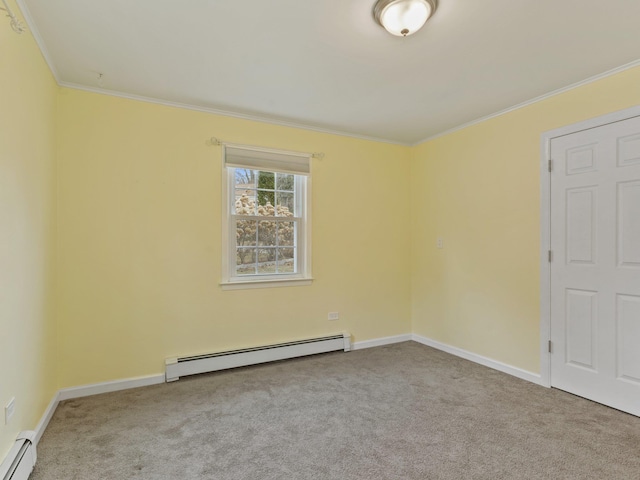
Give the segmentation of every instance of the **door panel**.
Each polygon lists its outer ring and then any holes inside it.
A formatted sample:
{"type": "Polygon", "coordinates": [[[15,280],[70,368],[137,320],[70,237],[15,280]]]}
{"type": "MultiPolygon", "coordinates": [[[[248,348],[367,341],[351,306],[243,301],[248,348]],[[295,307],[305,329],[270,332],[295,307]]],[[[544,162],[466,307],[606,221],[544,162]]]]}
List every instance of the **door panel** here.
{"type": "Polygon", "coordinates": [[[597,343],[597,292],[566,289],[566,304],[565,308],[566,314],[566,363],[596,371],[597,365],[596,359],[597,355],[596,347],[597,343]]]}
{"type": "Polygon", "coordinates": [[[618,244],[619,266],[635,268],[640,268],[640,181],[618,183],[618,244]]]}
{"type": "Polygon", "coordinates": [[[551,176],[551,246],[553,253],[551,268],[551,338],[553,346],[551,358],[551,385],[556,387],[640,416],[640,116],[630,119],[552,139],[551,152],[554,167],[551,176]]]}
{"type": "Polygon", "coordinates": [[[640,134],[635,134],[618,138],[618,165],[620,167],[629,165],[640,164],[640,134]]]}
{"type": "Polygon", "coordinates": [[[567,261],[571,264],[588,264],[592,265],[596,263],[596,235],[597,187],[595,186],[567,190],[566,208],[567,236],[566,244],[567,248],[567,261]]]}
{"type": "Polygon", "coordinates": [[[640,296],[618,295],[617,300],[618,365],[617,374],[619,378],[640,384],[640,345],[638,345],[637,340],[640,336],[640,296]]]}

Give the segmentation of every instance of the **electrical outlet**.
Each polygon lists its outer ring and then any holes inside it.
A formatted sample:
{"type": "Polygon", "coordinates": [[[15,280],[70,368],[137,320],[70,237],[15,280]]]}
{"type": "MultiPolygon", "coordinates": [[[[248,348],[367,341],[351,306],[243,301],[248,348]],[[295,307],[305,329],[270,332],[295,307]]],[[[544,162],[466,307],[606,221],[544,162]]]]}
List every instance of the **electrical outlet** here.
{"type": "Polygon", "coordinates": [[[332,321],[340,319],[339,318],[339,312],[329,312],[328,315],[328,320],[332,321]]]}
{"type": "Polygon", "coordinates": [[[5,407],[5,424],[8,424],[15,412],[15,397],[13,397],[5,407]]]}
{"type": "Polygon", "coordinates": [[[443,239],[441,238],[437,238],[437,247],[438,249],[442,249],[443,247],[443,239]]]}

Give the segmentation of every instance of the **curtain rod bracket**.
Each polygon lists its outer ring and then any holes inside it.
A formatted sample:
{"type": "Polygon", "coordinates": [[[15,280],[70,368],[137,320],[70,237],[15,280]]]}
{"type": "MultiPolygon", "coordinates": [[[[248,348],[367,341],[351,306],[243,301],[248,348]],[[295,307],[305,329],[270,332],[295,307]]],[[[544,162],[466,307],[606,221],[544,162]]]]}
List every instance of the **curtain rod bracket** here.
{"type": "Polygon", "coordinates": [[[16,33],[20,34],[26,31],[26,27],[16,16],[12,11],[5,0],[2,0],[4,7],[0,7],[0,10],[5,11],[8,18],[10,18],[10,26],[16,33]]]}
{"type": "Polygon", "coordinates": [[[318,159],[320,160],[324,159],[325,155],[324,153],[320,152],[318,153],[314,153],[312,154],[312,158],[318,159]]]}
{"type": "Polygon", "coordinates": [[[222,143],[219,139],[215,137],[211,137],[209,141],[209,144],[213,146],[218,146],[222,145],[222,143]]]}

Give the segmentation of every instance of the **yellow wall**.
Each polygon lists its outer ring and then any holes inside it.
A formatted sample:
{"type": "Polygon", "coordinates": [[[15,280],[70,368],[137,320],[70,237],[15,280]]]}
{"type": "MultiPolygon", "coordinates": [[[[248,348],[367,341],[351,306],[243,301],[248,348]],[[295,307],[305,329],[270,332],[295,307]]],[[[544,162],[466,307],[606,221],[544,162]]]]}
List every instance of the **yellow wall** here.
{"type": "Polygon", "coordinates": [[[412,328],[414,333],[533,372],[539,372],[540,274],[539,270],[540,228],[540,139],[543,132],[607,113],[640,104],[640,68],[635,68],[419,145],[412,150],[411,193],[413,210],[412,261],[412,328]],[[437,237],[443,237],[444,249],[436,249],[437,237]]]}
{"type": "Polygon", "coordinates": [[[55,367],[55,329],[53,301],[54,233],[55,209],[55,138],[54,125],[57,87],[30,33],[17,34],[12,31],[3,11],[0,20],[0,463],[13,444],[19,431],[34,428],[56,390],[55,367]],[[13,396],[16,400],[16,413],[8,425],[4,424],[4,407],[13,396]]]}
{"type": "Polygon", "coordinates": [[[30,34],[16,35],[4,22],[0,26],[0,112],[0,396],[1,408],[15,395],[17,412],[10,425],[0,425],[0,459],[7,452],[19,430],[33,429],[57,388],[160,373],[166,357],[260,344],[348,330],[358,341],[412,332],[537,373],[539,369],[539,144],[541,132],[640,103],[640,68],[625,72],[411,148],[253,122],[57,87],[30,34]],[[205,144],[211,135],[233,143],[324,153],[325,159],[312,161],[313,286],[230,291],[221,291],[221,149],[205,144]],[[328,311],[340,311],[341,320],[329,323],[326,318],[328,311]],[[445,249],[435,249],[436,237],[443,237],[445,249]]]}
{"type": "Polygon", "coordinates": [[[241,347],[349,330],[357,341],[410,332],[408,169],[410,148],[247,121],[63,88],[59,98],[59,369],[60,388],[163,372],[165,357],[241,347]],[[221,291],[221,148],[205,144],[212,135],[229,142],[301,151],[326,153],[324,160],[312,160],[312,236],[313,284],[309,286],[232,291],[221,291]],[[327,321],[328,311],[340,311],[340,321],[327,321]]]}

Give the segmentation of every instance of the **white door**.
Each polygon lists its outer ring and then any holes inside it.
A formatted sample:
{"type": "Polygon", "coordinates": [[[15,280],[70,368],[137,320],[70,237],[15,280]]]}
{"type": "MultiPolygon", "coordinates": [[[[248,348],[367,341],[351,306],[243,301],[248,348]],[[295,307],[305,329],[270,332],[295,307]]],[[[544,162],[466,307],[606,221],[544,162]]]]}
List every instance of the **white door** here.
{"type": "Polygon", "coordinates": [[[555,387],[640,416],[640,116],[552,139],[551,144],[552,171],[551,176],[551,329],[552,351],[551,358],[551,385],[555,387]]]}

